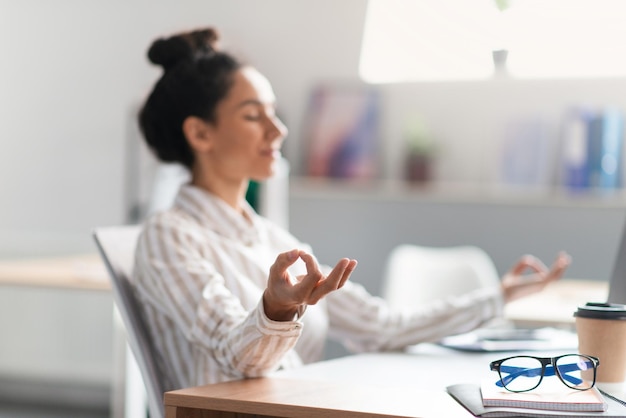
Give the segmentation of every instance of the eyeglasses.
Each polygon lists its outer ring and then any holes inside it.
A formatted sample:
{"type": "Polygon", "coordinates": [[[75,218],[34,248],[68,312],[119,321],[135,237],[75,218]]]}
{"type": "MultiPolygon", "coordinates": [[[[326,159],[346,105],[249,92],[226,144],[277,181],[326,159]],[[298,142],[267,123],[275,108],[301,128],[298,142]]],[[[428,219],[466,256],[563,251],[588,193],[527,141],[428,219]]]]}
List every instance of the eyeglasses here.
{"type": "Polygon", "coordinates": [[[514,356],[490,362],[490,370],[498,372],[500,379],[496,385],[512,392],[524,392],[532,390],[538,387],[542,381],[544,376],[557,376],[567,387],[578,390],[588,390],[594,386],[596,377],[596,369],[599,365],[599,359],[592,356],[580,354],[568,354],[554,357],[514,356]]]}

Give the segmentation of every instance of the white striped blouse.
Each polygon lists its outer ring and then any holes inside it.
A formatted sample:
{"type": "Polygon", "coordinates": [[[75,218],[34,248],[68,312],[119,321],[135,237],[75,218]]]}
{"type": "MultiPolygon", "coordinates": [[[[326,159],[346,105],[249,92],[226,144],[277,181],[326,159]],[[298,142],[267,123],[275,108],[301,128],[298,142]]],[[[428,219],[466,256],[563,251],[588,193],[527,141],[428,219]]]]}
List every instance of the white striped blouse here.
{"type": "MultiPolygon", "coordinates": [[[[322,359],[326,337],[337,339],[353,352],[399,349],[419,342],[434,341],[452,333],[468,331],[501,314],[502,298],[499,288],[477,290],[466,295],[433,302],[409,312],[390,309],[382,299],[368,294],[361,285],[349,281],[343,288],[330,294],[315,306],[309,306],[302,317],[293,321],[275,322],[265,316],[261,301],[270,268],[279,253],[296,248],[310,251],[309,247],[278,226],[257,215],[249,205],[245,204],[243,216],[214,195],[190,185],[183,185],[171,209],[154,215],[146,222],[138,242],[133,282],[144,311],[171,389],[264,375],[280,368],[289,368],[322,359]]],[[[289,271],[296,276],[305,272],[303,263],[297,262],[289,271]]]]}

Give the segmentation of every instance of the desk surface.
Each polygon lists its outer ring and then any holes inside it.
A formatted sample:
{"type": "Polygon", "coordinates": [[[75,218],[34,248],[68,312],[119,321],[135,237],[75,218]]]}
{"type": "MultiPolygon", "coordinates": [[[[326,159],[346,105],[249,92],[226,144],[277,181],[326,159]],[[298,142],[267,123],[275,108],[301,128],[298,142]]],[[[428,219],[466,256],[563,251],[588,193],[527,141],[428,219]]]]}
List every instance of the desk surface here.
{"type": "Polygon", "coordinates": [[[110,290],[110,283],[106,269],[98,253],[72,256],[13,260],[0,260],[0,285],[30,286],[92,290],[110,290]]]}
{"type": "Polygon", "coordinates": [[[269,417],[313,418],[358,417],[429,417],[464,418],[473,416],[443,391],[426,391],[410,386],[346,384],[323,381],[312,381],[274,377],[236,381],[187,389],[166,393],[164,399],[166,418],[183,418],[217,416],[221,418],[262,416],[269,417]]]}
{"type": "Polygon", "coordinates": [[[221,417],[235,417],[226,413],[255,414],[283,417],[343,417],[347,416],[364,417],[468,417],[472,416],[446,393],[446,386],[458,383],[476,383],[487,378],[499,378],[489,368],[489,362],[502,357],[504,353],[465,353],[429,344],[423,344],[412,348],[407,352],[360,354],[316,363],[295,369],[280,371],[267,378],[238,381],[181,390],[167,393],[165,399],[167,418],[200,417],[199,411],[223,411],[221,417]]]}
{"type": "MultiPolygon", "coordinates": [[[[478,383],[485,379],[498,378],[488,367],[491,361],[504,357],[508,353],[480,353],[462,352],[430,344],[419,344],[405,352],[361,354],[316,363],[299,368],[277,372],[268,378],[239,381],[180,390],[165,394],[166,413],[168,418],[216,416],[223,418],[256,414],[283,417],[341,417],[345,416],[364,417],[406,417],[472,417],[469,413],[458,405],[445,391],[447,386],[459,383],[478,383]],[[210,416],[208,411],[222,411],[210,416]]],[[[507,317],[517,323],[538,325],[573,324],[573,312],[577,306],[586,302],[605,300],[608,288],[606,283],[580,280],[562,280],[549,286],[544,293],[527,298],[507,307],[507,317]]],[[[556,355],[564,352],[542,352],[542,355],[556,355]]]]}
{"type": "Polygon", "coordinates": [[[352,383],[357,382],[370,385],[384,385],[391,382],[395,385],[408,386],[422,390],[445,391],[447,386],[458,383],[474,383],[493,377],[497,380],[497,375],[489,369],[489,362],[504,357],[509,353],[463,352],[432,344],[420,344],[409,348],[406,352],[368,353],[343,357],[311,364],[304,367],[276,372],[273,376],[306,380],[352,383]]]}
{"type": "Polygon", "coordinates": [[[530,327],[537,326],[554,326],[573,327],[574,323],[573,314],[578,306],[583,305],[587,302],[606,302],[608,295],[608,281],[600,281],[563,279],[550,284],[541,292],[510,303],[505,306],[505,317],[517,325],[530,327]]]}

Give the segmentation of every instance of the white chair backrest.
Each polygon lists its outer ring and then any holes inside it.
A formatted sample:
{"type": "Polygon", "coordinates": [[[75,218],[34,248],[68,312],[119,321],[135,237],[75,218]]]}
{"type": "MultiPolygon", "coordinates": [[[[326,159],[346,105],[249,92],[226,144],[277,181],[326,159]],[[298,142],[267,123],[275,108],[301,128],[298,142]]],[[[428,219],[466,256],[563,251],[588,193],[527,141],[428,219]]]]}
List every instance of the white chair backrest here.
{"type": "Polygon", "coordinates": [[[498,285],[499,277],[496,269],[491,259],[485,251],[475,246],[429,247],[407,244],[402,244],[392,250],[388,258],[387,262],[382,291],[382,295],[391,305],[401,307],[410,307],[448,296],[457,296],[478,288],[498,285]]]}
{"type": "Polygon", "coordinates": [[[93,236],[111,278],[114,300],[126,328],[128,343],[134,356],[142,376],[146,389],[150,418],[164,418],[163,402],[164,382],[163,376],[156,359],[153,343],[131,284],[129,280],[133,270],[135,249],[140,230],[140,226],[127,226],[103,227],[95,229],[93,236]]]}

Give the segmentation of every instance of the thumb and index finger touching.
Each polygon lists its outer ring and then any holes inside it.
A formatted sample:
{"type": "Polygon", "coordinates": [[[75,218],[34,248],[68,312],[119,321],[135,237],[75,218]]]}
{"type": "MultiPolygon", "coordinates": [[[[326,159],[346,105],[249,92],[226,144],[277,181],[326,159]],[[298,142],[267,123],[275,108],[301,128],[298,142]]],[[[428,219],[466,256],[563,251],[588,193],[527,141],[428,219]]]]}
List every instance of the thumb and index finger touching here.
{"type": "Polygon", "coordinates": [[[546,274],[548,278],[556,278],[560,277],[570,264],[571,260],[571,256],[565,252],[561,251],[549,269],[540,259],[539,259],[531,255],[524,255],[512,268],[510,273],[514,275],[521,275],[529,270],[535,274],[546,274]]]}
{"type": "Polygon", "coordinates": [[[287,273],[287,269],[296,262],[300,255],[300,250],[296,249],[292,249],[292,250],[285,252],[279,254],[270,269],[272,274],[284,275],[287,273]]]}
{"type": "Polygon", "coordinates": [[[272,268],[274,274],[285,276],[289,267],[293,265],[299,258],[304,262],[307,273],[299,278],[299,285],[312,289],[319,285],[324,285],[330,287],[334,290],[343,286],[350,276],[356,267],[357,261],[352,259],[344,258],[340,259],[329,274],[325,276],[313,255],[303,250],[295,249],[279,254],[272,268]]]}

